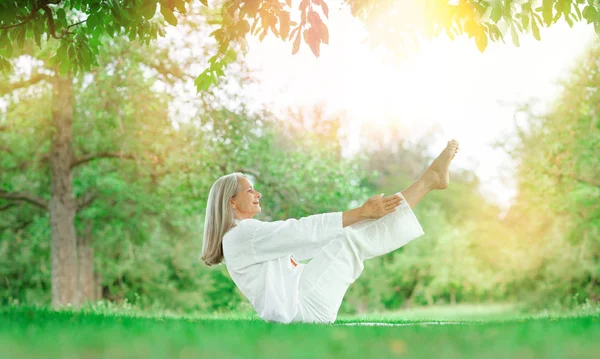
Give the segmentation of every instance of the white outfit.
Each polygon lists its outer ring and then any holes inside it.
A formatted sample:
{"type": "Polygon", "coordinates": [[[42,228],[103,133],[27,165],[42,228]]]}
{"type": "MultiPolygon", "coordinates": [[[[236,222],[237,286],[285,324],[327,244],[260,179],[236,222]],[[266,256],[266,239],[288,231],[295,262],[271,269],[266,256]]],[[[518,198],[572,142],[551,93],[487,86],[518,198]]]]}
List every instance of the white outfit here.
{"type": "Polygon", "coordinates": [[[343,229],[341,212],[320,214],[286,221],[264,222],[253,219],[238,220],[236,226],[225,234],[223,241],[224,258],[229,274],[240,290],[249,300],[261,318],[265,320],[286,323],[294,321],[330,323],[334,322],[348,286],[359,277],[364,267],[364,260],[385,254],[399,248],[423,234],[423,230],[407,202],[403,200],[395,212],[376,220],[365,220],[343,229]],[[312,259],[308,264],[300,264],[298,260],[312,259]]]}

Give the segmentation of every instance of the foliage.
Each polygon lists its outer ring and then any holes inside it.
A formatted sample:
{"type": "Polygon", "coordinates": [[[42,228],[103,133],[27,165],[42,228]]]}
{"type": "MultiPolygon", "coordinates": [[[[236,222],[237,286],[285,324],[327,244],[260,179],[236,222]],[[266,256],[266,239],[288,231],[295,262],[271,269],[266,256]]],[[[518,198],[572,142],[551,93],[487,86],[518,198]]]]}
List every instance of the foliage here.
{"type": "MultiPolygon", "coordinates": [[[[88,162],[76,167],[74,174],[74,192],[79,197],[92,191],[95,200],[77,216],[75,224],[79,236],[90,233],[102,298],[114,301],[127,301],[146,308],[166,307],[181,311],[224,311],[246,305],[223,266],[215,270],[205,269],[199,259],[204,205],[210,184],[221,174],[241,170],[254,177],[257,187],[270,199],[264,206],[264,219],[279,219],[348,207],[350,201],[364,195],[358,184],[348,185],[340,180],[343,173],[354,179],[359,171],[350,161],[340,161],[339,146],[332,145],[320,147],[326,140],[303,138],[303,133],[291,129],[282,134],[282,121],[267,113],[252,115],[244,111],[233,112],[214,102],[205,107],[188,123],[179,123],[177,127],[168,119],[169,96],[152,89],[161,76],[144,62],[143,52],[154,51],[114,39],[112,51],[103,53],[99,66],[75,79],[74,150],[76,158],[89,158],[88,162]]],[[[8,98],[7,111],[0,119],[2,145],[10,152],[0,162],[1,191],[27,191],[48,198],[48,167],[45,159],[52,133],[48,123],[48,87],[42,85],[33,89],[15,91],[8,98]]],[[[0,202],[2,212],[0,242],[3,259],[0,275],[7,285],[1,287],[3,301],[48,304],[50,279],[48,215],[27,203],[0,202]]],[[[314,127],[327,127],[329,121],[325,120],[314,127]]],[[[161,58],[161,64],[168,64],[168,58],[161,58]]]]}
{"type": "Polygon", "coordinates": [[[600,102],[598,62],[600,58],[600,47],[597,43],[581,61],[571,76],[563,85],[562,94],[548,114],[538,114],[533,103],[526,104],[523,109],[524,120],[517,131],[518,145],[510,150],[518,161],[519,195],[516,203],[507,217],[507,222],[522,240],[527,242],[526,254],[534,259],[522,284],[525,288],[535,288],[541,298],[560,301],[566,304],[579,303],[589,300],[600,301],[600,180],[600,120],[598,103],[600,102]]]}
{"type": "MultiPolygon", "coordinates": [[[[420,175],[432,158],[430,140],[409,144],[400,132],[388,129],[385,137],[363,131],[365,142],[359,155],[349,158],[342,156],[341,119],[324,117],[322,109],[292,112],[280,118],[265,110],[249,111],[246,100],[215,86],[189,104],[195,114],[186,122],[173,115],[179,106],[172,89],[183,84],[191,72],[189,64],[160,46],[148,47],[119,35],[100,38],[107,45],[97,57],[98,64],[74,76],[74,155],[83,162],[74,169],[74,195],[80,198],[93,193],[93,201],[77,215],[75,225],[79,237],[90,235],[101,299],[115,303],[131,303],[143,309],[202,313],[251,312],[250,306],[229,278],[224,266],[207,270],[198,259],[207,192],[215,178],[239,170],[251,176],[264,197],[261,219],[274,220],[351,208],[373,193],[401,191],[420,175]]],[[[517,146],[509,150],[518,161],[519,196],[504,220],[499,209],[479,194],[479,180],[472,171],[452,171],[448,190],[433,192],[414,210],[427,235],[392,254],[368,261],[363,275],[348,291],[341,312],[391,311],[408,306],[471,302],[534,300],[538,305],[594,303],[600,300],[600,207],[600,139],[598,62],[600,51],[597,45],[576,69],[550,114],[535,114],[531,104],[524,108],[526,117],[516,134],[517,146]]],[[[0,90],[6,100],[0,115],[0,194],[33,192],[40,199],[50,198],[50,172],[48,158],[52,136],[50,85],[42,80],[32,83],[36,76],[43,76],[59,70],[45,59],[61,45],[49,40],[39,49],[27,44],[12,55],[29,59],[33,67],[29,78],[17,65],[13,74],[3,74],[0,90]],[[16,84],[33,85],[26,89],[16,89],[16,84]]],[[[0,202],[0,303],[48,304],[50,297],[50,236],[47,212],[24,198],[0,202]]],[[[247,75],[238,58],[227,79],[244,85],[247,75]]]]}
{"type": "MultiPolygon", "coordinates": [[[[28,0],[24,1],[5,1],[0,6],[0,71],[10,69],[9,59],[14,47],[22,47],[27,39],[34,39],[40,47],[44,39],[60,39],[60,45],[52,58],[54,63],[60,65],[62,71],[74,70],[79,71],[88,70],[97,63],[97,57],[103,49],[104,38],[126,35],[132,40],[137,39],[144,44],[165,34],[163,24],[177,26],[180,18],[193,9],[193,0],[28,0]]],[[[376,43],[381,43],[392,49],[398,49],[398,39],[419,35],[432,38],[444,32],[452,39],[465,33],[474,40],[478,48],[483,52],[489,41],[504,41],[509,32],[513,43],[519,46],[519,33],[531,32],[536,39],[540,40],[540,28],[550,26],[563,18],[571,27],[575,21],[587,21],[600,33],[600,3],[596,0],[461,0],[457,2],[444,0],[404,1],[344,0],[353,15],[365,21],[376,43]]],[[[293,41],[292,53],[297,53],[303,40],[318,58],[321,44],[329,44],[329,31],[325,22],[329,15],[329,6],[326,0],[302,0],[295,4],[291,1],[227,0],[215,3],[211,23],[218,25],[212,34],[218,45],[216,52],[210,57],[208,68],[195,79],[198,90],[205,90],[223,76],[225,67],[235,60],[233,43],[244,43],[248,34],[258,36],[262,40],[269,32],[284,41],[293,41]]],[[[208,6],[208,0],[199,0],[203,6],[208,6]]]]}

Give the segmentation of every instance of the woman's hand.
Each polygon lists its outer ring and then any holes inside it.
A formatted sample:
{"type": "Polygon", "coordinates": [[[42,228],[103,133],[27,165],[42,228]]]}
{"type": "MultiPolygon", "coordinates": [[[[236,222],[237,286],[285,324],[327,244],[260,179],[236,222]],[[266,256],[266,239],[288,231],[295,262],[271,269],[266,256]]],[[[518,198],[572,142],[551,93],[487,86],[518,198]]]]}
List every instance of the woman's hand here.
{"type": "Polygon", "coordinates": [[[360,207],[362,217],[366,219],[373,219],[380,218],[395,211],[396,207],[399,206],[403,199],[397,194],[386,197],[384,197],[382,193],[381,195],[377,195],[370,198],[360,207]]]}

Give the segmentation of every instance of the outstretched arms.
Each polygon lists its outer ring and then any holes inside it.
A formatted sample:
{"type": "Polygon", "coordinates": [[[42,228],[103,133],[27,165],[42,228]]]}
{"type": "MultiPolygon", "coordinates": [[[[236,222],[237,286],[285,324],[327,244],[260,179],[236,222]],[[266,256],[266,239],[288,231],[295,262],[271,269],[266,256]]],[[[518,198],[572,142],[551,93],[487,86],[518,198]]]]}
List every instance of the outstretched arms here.
{"type": "Polygon", "coordinates": [[[342,213],[342,226],[346,227],[365,219],[373,219],[380,218],[395,211],[396,207],[399,206],[403,199],[397,194],[390,196],[384,198],[382,193],[381,195],[377,195],[370,198],[360,207],[346,211],[342,213]]]}
{"type": "Polygon", "coordinates": [[[250,262],[262,262],[277,258],[291,253],[300,260],[312,258],[321,248],[342,233],[343,228],[363,220],[379,218],[393,212],[402,200],[401,196],[395,195],[385,197],[378,195],[368,199],[361,207],[349,211],[319,214],[297,219],[289,219],[285,221],[265,222],[252,219],[248,219],[239,224],[240,228],[235,235],[240,237],[233,242],[250,244],[251,253],[245,253],[255,259],[250,262]]]}

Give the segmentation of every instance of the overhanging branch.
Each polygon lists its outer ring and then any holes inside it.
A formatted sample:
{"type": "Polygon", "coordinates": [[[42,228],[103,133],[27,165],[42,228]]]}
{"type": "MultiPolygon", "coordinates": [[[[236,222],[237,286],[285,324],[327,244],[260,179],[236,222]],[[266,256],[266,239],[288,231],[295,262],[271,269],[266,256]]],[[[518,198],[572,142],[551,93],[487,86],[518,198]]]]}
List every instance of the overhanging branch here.
{"type": "Polygon", "coordinates": [[[71,169],[72,169],[78,166],[94,160],[105,158],[110,158],[131,159],[135,159],[134,155],[124,153],[102,152],[99,153],[84,155],[80,157],[73,160],[71,164],[71,169]]]}
{"type": "Polygon", "coordinates": [[[98,193],[94,188],[83,195],[77,198],[77,211],[79,211],[90,206],[97,197],[98,193]]]}
{"type": "Polygon", "coordinates": [[[547,170],[546,169],[545,173],[552,176],[557,177],[564,177],[569,178],[584,184],[600,187],[600,180],[591,178],[584,178],[576,174],[573,174],[554,172],[547,170]]]}
{"type": "Polygon", "coordinates": [[[17,27],[22,26],[33,20],[41,9],[45,7],[49,4],[57,4],[61,2],[61,0],[56,0],[52,1],[48,0],[44,0],[35,4],[32,9],[30,14],[26,17],[19,23],[8,25],[7,25],[0,27],[0,30],[6,30],[8,29],[17,27]]]}
{"type": "Polygon", "coordinates": [[[48,201],[42,198],[36,196],[32,194],[24,192],[9,192],[0,190],[0,198],[1,198],[13,201],[23,201],[37,206],[43,209],[48,210],[48,201]]]}
{"type": "Polygon", "coordinates": [[[51,76],[41,73],[34,74],[27,80],[11,83],[0,84],[0,96],[7,94],[17,89],[28,87],[38,83],[45,80],[47,81],[51,80],[51,76]]]}
{"type": "Polygon", "coordinates": [[[566,176],[575,180],[579,182],[584,183],[589,185],[593,185],[599,187],[600,187],[600,180],[595,179],[591,178],[584,178],[580,176],[574,175],[566,175],[566,176]]]}
{"type": "Polygon", "coordinates": [[[9,209],[17,205],[14,203],[10,203],[0,206],[0,211],[8,210],[9,209]]]}

